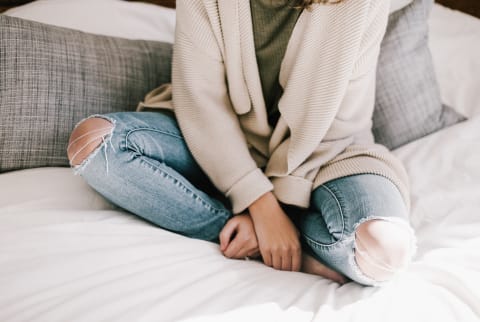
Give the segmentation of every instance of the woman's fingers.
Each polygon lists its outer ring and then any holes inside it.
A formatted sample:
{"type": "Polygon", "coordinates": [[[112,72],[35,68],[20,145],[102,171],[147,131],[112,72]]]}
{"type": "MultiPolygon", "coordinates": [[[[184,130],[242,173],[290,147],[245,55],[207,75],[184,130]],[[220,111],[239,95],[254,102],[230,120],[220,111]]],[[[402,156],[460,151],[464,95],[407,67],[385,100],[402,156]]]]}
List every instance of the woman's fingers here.
{"type": "Polygon", "coordinates": [[[258,247],[256,247],[256,248],[252,250],[248,253],[247,253],[246,257],[247,256],[253,259],[260,258],[261,256],[260,251],[258,247]]]}
{"type": "Polygon", "coordinates": [[[238,226],[237,220],[233,220],[236,218],[232,218],[226,223],[221,232],[219,236],[220,242],[220,250],[223,252],[227,249],[231,241],[232,237],[232,236],[235,232],[238,226]]]}
{"type": "Polygon", "coordinates": [[[281,270],[282,268],[282,257],[285,256],[281,253],[277,252],[273,252],[272,255],[272,267],[276,269],[281,270]]]}
{"type": "Polygon", "coordinates": [[[241,249],[242,247],[241,243],[239,243],[238,238],[234,238],[230,243],[227,248],[223,252],[226,257],[231,258],[238,258],[237,255],[241,249]]]}
{"type": "Polygon", "coordinates": [[[243,259],[246,257],[250,257],[254,258],[259,256],[258,248],[255,243],[249,242],[251,241],[246,242],[242,242],[240,237],[236,236],[233,241],[231,241],[228,247],[225,251],[224,254],[226,257],[238,259],[243,259]]]}
{"type": "Polygon", "coordinates": [[[261,253],[263,260],[264,264],[270,267],[272,267],[272,255],[270,251],[263,251],[261,253]]]}
{"type": "Polygon", "coordinates": [[[226,224],[220,235],[221,250],[226,257],[239,259],[240,258],[245,258],[248,254],[258,252],[258,243],[253,224],[249,215],[247,214],[242,214],[234,217],[226,224]]]}
{"type": "Polygon", "coordinates": [[[265,251],[262,255],[265,264],[275,269],[287,271],[299,271],[301,267],[301,252],[300,248],[292,247],[294,248],[286,248],[281,251],[273,251],[269,250],[265,251]],[[266,258],[271,260],[269,261],[265,260],[266,258]]]}
{"type": "MultiPolygon", "coordinates": [[[[301,265],[301,252],[300,243],[295,228],[286,215],[280,212],[277,224],[277,227],[270,227],[271,221],[266,223],[267,230],[273,229],[273,235],[265,236],[263,247],[259,244],[258,235],[253,222],[251,216],[247,214],[243,215],[238,215],[229,220],[222,230],[219,236],[220,242],[220,248],[222,252],[226,257],[239,259],[248,256],[261,254],[264,264],[279,270],[290,271],[298,271],[301,265]]],[[[265,235],[261,232],[261,236],[265,235]]]]}
{"type": "Polygon", "coordinates": [[[280,269],[286,271],[291,271],[292,269],[292,253],[290,252],[286,252],[282,258],[281,265],[280,269]]]}
{"type": "Polygon", "coordinates": [[[300,271],[302,263],[302,254],[301,249],[298,249],[295,254],[292,258],[292,271],[296,271],[296,272],[300,271]]]}
{"type": "Polygon", "coordinates": [[[243,235],[240,230],[234,238],[230,243],[226,250],[223,252],[225,256],[229,258],[242,259],[246,257],[250,253],[256,249],[256,243],[252,242],[248,237],[243,235]]]}

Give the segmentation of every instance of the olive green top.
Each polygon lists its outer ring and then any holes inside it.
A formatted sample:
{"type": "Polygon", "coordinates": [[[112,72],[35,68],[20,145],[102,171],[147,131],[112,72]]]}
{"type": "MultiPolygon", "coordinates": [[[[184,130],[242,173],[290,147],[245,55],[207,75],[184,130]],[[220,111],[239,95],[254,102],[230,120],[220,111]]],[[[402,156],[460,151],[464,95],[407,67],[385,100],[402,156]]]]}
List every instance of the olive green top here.
{"type": "Polygon", "coordinates": [[[283,92],[278,80],[281,63],[283,58],[292,32],[298,18],[302,10],[293,8],[290,0],[250,0],[254,39],[256,55],[265,103],[268,113],[268,121],[271,126],[275,126],[279,118],[278,101],[283,92]]]}

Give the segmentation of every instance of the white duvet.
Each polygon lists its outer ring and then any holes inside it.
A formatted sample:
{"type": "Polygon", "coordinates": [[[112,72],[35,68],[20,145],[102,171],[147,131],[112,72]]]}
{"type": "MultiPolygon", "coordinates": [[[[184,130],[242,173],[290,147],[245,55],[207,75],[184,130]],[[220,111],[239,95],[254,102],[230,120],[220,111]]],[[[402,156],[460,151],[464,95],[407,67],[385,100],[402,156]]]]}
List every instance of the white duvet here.
{"type": "MultiPolygon", "coordinates": [[[[409,270],[383,288],[363,287],[353,283],[342,286],[321,278],[307,274],[276,271],[254,261],[232,260],[223,257],[215,244],[186,238],[157,228],[133,216],[115,209],[84,184],[81,178],[72,176],[70,169],[48,168],[20,171],[0,175],[0,322],[34,321],[38,322],[115,321],[295,321],[366,321],[370,322],[403,321],[480,321],[480,105],[474,105],[480,96],[478,92],[479,80],[476,92],[468,98],[447,94],[451,102],[459,101],[458,109],[471,116],[471,120],[448,128],[398,149],[394,152],[404,163],[411,177],[412,195],[412,222],[418,237],[418,252],[409,270]]],[[[437,6],[432,19],[432,30],[448,21],[454,30],[463,21],[455,14],[437,6]]],[[[437,50],[444,44],[434,38],[437,50]]],[[[455,93],[451,84],[446,93],[455,93]]],[[[471,44],[471,51],[480,49],[471,44]]],[[[462,33],[451,37],[461,38],[462,33]]]]}

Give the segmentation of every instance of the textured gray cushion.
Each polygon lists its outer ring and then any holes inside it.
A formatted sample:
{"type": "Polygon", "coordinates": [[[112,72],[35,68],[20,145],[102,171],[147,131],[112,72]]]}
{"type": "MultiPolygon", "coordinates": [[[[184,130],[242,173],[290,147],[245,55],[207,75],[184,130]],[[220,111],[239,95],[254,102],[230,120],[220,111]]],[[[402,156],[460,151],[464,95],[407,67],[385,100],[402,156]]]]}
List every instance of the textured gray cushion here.
{"type": "MultiPolygon", "coordinates": [[[[67,166],[66,148],[69,135],[78,120],[95,113],[106,113],[114,111],[134,110],[138,102],[143,100],[145,93],[161,84],[170,81],[171,45],[152,41],[137,41],[94,35],[0,15],[0,171],[45,166],[67,166]]],[[[441,104],[439,91],[427,42],[427,16],[432,4],[432,0],[416,0],[403,9],[391,14],[387,32],[382,44],[377,77],[377,93],[373,124],[373,129],[376,140],[392,149],[465,119],[452,109],[441,104]]]]}
{"type": "Polygon", "coordinates": [[[170,81],[171,71],[171,44],[151,41],[131,40],[95,35],[6,16],[0,14],[0,172],[10,170],[44,166],[68,166],[66,148],[70,132],[78,121],[92,114],[119,111],[134,110],[147,92],[161,84],[170,81]]]}
{"type": "Polygon", "coordinates": [[[373,119],[373,130],[376,141],[392,149],[465,119],[450,107],[442,105],[438,86],[428,45],[428,28],[427,21],[433,0],[414,0],[410,5],[390,15],[387,31],[382,43],[377,74],[376,103],[373,119]]]}

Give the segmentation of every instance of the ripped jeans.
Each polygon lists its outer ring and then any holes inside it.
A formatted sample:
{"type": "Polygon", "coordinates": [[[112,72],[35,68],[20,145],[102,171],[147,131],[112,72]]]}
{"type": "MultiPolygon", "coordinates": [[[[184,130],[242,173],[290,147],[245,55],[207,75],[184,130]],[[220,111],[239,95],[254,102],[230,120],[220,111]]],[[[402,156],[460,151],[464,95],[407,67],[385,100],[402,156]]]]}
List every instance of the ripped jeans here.
{"type": "MultiPolygon", "coordinates": [[[[112,131],[105,136],[102,144],[79,165],[74,167],[76,173],[80,174],[90,186],[114,204],[162,228],[188,237],[217,242],[220,231],[228,220],[233,216],[229,202],[214,186],[195,161],[186,145],[173,114],[166,112],[124,112],[97,116],[108,120],[114,124],[112,131]]],[[[301,233],[304,250],[332,268],[359,283],[367,285],[380,284],[361,272],[355,261],[354,252],[358,247],[354,231],[363,222],[373,219],[381,219],[399,223],[411,233],[413,250],[414,236],[409,224],[407,209],[397,187],[389,180],[381,176],[369,174],[348,176],[327,182],[313,190],[309,210],[286,205],[282,205],[301,233]]]]}

